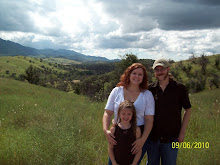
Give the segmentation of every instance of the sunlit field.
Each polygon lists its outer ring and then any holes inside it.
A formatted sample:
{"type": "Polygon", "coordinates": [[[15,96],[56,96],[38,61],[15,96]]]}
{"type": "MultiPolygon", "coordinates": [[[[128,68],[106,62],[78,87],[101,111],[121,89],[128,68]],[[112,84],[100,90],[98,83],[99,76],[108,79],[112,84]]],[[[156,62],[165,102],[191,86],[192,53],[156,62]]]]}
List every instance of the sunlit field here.
{"type": "MultiPolygon", "coordinates": [[[[49,165],[54,164],[61,165],[65,164],[94,165],[102,165],[107,164],[108,157],[107,148],[107,143],[102,130],[102,118],[105,102],[101,103],[92,102],[84,96],[67,93],[22,82],[3,78],[0,78],[0,164],[6,165],[17,164],[44,164],[49,165]]],[[[209,164],[216,165],[220,164],[219,156],[220,152],[219,114],[220,108],[220,90],[216,89],[191,95],[190,97],[192,104],[192,114],[186,135],[185,142],[192,144],[196,142],[200,142],[209,143],[209,147],[202,146],[197,148],[193,147],[189,148],[183,146],[179,151],[178,160],[178,165],[196,165],[209,164]]],[[[142,165],[146,164],[146,156],[142,163],[142,165]]]]}

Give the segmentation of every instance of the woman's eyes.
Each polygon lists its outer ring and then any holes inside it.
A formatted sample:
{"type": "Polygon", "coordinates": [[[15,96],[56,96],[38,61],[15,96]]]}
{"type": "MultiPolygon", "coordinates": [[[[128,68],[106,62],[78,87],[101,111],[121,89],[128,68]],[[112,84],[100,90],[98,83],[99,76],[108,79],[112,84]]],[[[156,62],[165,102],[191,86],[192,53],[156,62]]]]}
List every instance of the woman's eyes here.
{"type": "MultiPolygon", "coordinates": [[[[144,75],[140,73],[140,74],[137,75],[142,76],[144,75]]],[[[131,74],[135,74],[134,75],[138,73],[134,72],[131,74]]]]}

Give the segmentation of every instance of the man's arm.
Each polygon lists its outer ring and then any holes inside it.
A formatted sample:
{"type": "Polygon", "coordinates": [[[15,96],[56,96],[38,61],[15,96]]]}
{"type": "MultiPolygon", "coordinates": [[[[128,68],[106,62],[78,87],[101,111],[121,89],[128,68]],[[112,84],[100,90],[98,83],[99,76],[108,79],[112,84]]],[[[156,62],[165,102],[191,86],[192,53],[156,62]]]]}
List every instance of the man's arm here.
{"type": "Polygon", "coordinates": [[[185,109],[185,112],[183,118],[181,129],[179,134],[179,138],[178,139],[180,143],[184,141],[185,133],[187,126],[189,122],[189,120],[191,113],[191,108],[187,109],[185,109]]]}
{"type": "Polygon", "coordinates": [[[115,145],[116,143],[117,142],[113,139],[115,138],[114,133],[113,135],[109,129],[110,124],[111,122],[111,118],[114,112],[109,110],[105,110],[103,117],[103,130],[107,139],[110,144],[115,145]]]}
{"type": "Polygon", "coordinates": [[[132,151],[130,151],[134,154],[137,154],[142,148],[150,133],[152,129],[153,125],[154,115],[145,115],[144,118],[144,131],[141,137],[142,138],[137,139],[132,145],[133,145],[132,151]]]}

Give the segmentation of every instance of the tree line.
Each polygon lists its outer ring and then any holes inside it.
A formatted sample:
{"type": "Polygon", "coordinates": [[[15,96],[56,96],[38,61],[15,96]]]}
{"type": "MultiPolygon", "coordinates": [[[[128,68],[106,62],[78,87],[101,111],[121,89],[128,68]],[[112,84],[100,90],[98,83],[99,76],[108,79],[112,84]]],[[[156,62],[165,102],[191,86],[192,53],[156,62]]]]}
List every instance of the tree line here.
{"type": "MultiPolygon", "coordinates": [[[[147,68],[148,79],[149,83],[156,80],[155,79],[152,67],[154,60],[146,59],[138,59],[136,55],[132,54],[126,54],[122,56],[120,61],[110,62],[90,63],[86,63],[70,65],[64,65],[51,63],[50,65],[54,65],[56,68],[60,69],[65,70],[65,72],[61,72],[50,69],[42,65],[41,69],[34,67],[31,65],[26,69],[25,73],[16,78],[23,81],[25,80],[30,83],[47,87],[55,88],[66,92],[73,91],[77,94],[87,95],[92,100],[101,101],[105,100],[108,96],[110,92],[116,85],[119,81],[121,75],[127,67],[134,63],[138,62],[143,64],[147,68]],[[72,80],[79,80],[76,82],[72,80]]],[[[207,58],[204,54],[199,57],[192,56],[188,59],[190,60],[175,62],[171,60],[168,61],[172,64],[171,71],[172,76],[178,81],[184,83],[190,92],[193,93],[201,91],[208,87],[210,89],[215,88],[219,88],[220,80],[219,67],[220,55],[216,56],[214,62],[210,62],[208,56],[207,58]],[[213,67],[207,67],[208,65],[213,67]]]]}

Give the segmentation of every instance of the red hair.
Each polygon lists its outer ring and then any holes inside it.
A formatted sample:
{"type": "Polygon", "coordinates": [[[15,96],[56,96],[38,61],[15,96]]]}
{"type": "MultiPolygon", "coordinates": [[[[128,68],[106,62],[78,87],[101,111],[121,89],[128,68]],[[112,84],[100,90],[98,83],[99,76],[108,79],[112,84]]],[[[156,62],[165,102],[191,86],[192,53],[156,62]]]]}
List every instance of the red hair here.
{"type": "Polygon", "coordinates": [[[121,76],[120,78],[120,82],[116,85],[117,87],[122,86],[126,88],[129,86],[130,82],[130,76],[133,70],[140,68],[143,70],[143,79],[139,86],[141,90],[145,90],[148,89],[147,76],[147,72],[145,66],[140,63],[133,63],[132,65],[127,68],[121,76]]]}

